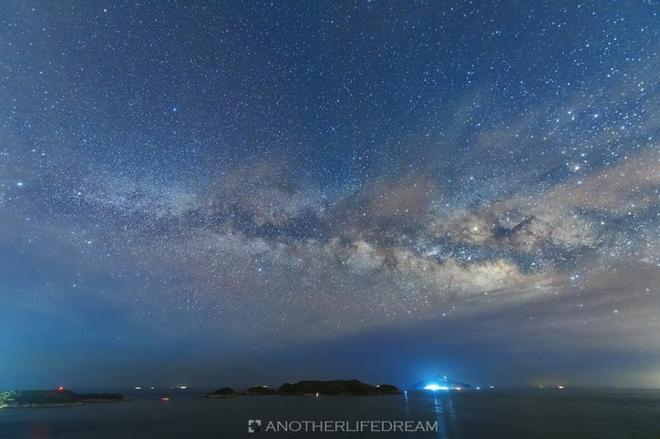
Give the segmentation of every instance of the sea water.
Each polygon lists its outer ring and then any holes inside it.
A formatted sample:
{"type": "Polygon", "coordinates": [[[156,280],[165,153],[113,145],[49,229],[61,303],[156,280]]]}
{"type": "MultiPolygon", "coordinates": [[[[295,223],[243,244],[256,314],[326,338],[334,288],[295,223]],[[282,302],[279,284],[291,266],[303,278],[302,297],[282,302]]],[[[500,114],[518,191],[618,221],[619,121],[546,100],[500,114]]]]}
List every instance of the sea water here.
{"type": "Polygon", "coordinates": [[[318,436],[332,438],[348,437],[417,438],[536,438],[599,438],[660,437],[660,391],[609,391],[541,389],[521,391],[495,390],[411,393],[405,395],[356,397],[346,396],[246,396],[224,399],[204,399],[191,394],[171,394],[168,402],[162,402],[159,395],[131,395],[130,401],[115,403],[98,403],[81,406],[34,409],[0,409],[0,438],[168,438],[313,437],[318,436]],[[371,432],[368,426],[389,426],[398,421],[409,421],[413,427],[418,421],[436,427],[430,430],[371,432]],[[317,428],[321,424],[334,430],[338,425],[367,427],[362,433],[321,431],[317,428]],[[268,425],[275,426],[279,422],[280,427],[287,426],[299,431],[268,431],[268,425]],[[300,428],[306,422],[308,432],[300,428]]]}

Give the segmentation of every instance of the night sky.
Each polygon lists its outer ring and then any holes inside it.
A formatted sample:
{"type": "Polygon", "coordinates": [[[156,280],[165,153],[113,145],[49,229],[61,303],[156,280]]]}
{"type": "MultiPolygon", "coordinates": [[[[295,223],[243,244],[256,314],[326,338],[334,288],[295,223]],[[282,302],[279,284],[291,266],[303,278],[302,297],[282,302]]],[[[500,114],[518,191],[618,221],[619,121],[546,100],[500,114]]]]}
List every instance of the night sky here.
{"type": "Polygon", "coordinates": [[[6,0],[0,3],[0,388],[195,386],[271,384],[307,378],[356,378],[405,386],[440,372],[476,385],[660,386],[660,7],[656,1],[412,2],[99,2],[6,0]]]}

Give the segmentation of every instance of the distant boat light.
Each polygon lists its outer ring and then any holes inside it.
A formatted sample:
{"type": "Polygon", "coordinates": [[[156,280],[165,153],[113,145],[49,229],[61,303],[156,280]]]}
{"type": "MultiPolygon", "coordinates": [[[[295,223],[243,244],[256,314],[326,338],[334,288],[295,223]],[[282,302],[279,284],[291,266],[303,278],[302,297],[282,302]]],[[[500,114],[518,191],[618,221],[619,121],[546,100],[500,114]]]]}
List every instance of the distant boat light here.
{"type": "Polygon", "coordinates": [[[441,386],[432,382],[424,387],[424,390],[437,391],[442,390],[446,391],[450,389],[446,386],[441,386]]]}
{"type": "Polygon", "coordinates": [[[179,389],[183,390],[187,389],[187,386],[180,386],[179,389]]]}

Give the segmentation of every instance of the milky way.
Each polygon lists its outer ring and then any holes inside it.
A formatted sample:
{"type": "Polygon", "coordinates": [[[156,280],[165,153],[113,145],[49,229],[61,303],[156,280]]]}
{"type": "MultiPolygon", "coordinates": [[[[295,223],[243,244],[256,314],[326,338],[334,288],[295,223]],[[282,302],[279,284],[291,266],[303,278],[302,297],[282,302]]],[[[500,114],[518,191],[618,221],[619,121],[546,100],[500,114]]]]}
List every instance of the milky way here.
{"type": "Polygon", "coordinates": [[[526,383],[571,382],[660,386],[660,200],[660,23],[655,2],[490,4],[418,2],[196,4],[178,3],[40,3],[9,1],[0,6],[0,329],[2,386],[63,382],[130,384],[139,381],[207,383],[248,381],[248,371],[273,380],[347,373],[405,383],[423,373],[448,371],[465,379],[526,383]],[[155,373],[151,367],[166,357],[177,361],[155,373]],[[36,363],[51,358],[47,372],[36,363]]]}

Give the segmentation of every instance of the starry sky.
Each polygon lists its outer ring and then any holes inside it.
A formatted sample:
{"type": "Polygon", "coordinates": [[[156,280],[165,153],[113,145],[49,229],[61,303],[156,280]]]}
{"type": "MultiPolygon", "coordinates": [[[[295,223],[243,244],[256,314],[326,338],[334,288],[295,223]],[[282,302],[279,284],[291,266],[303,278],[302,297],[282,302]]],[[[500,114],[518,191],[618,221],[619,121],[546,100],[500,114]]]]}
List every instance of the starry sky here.
{"type": "Polygon", "coordinates": [[[529,385],[660,386],[660,7],[656,1],[420,2],[357,1],[353,2],[107,2],[6,0],[0,3],[0,388],[81,387],[245,385],[311,378],[353,378],[404,386],[441,372],[476,384],[529,385]]]}

